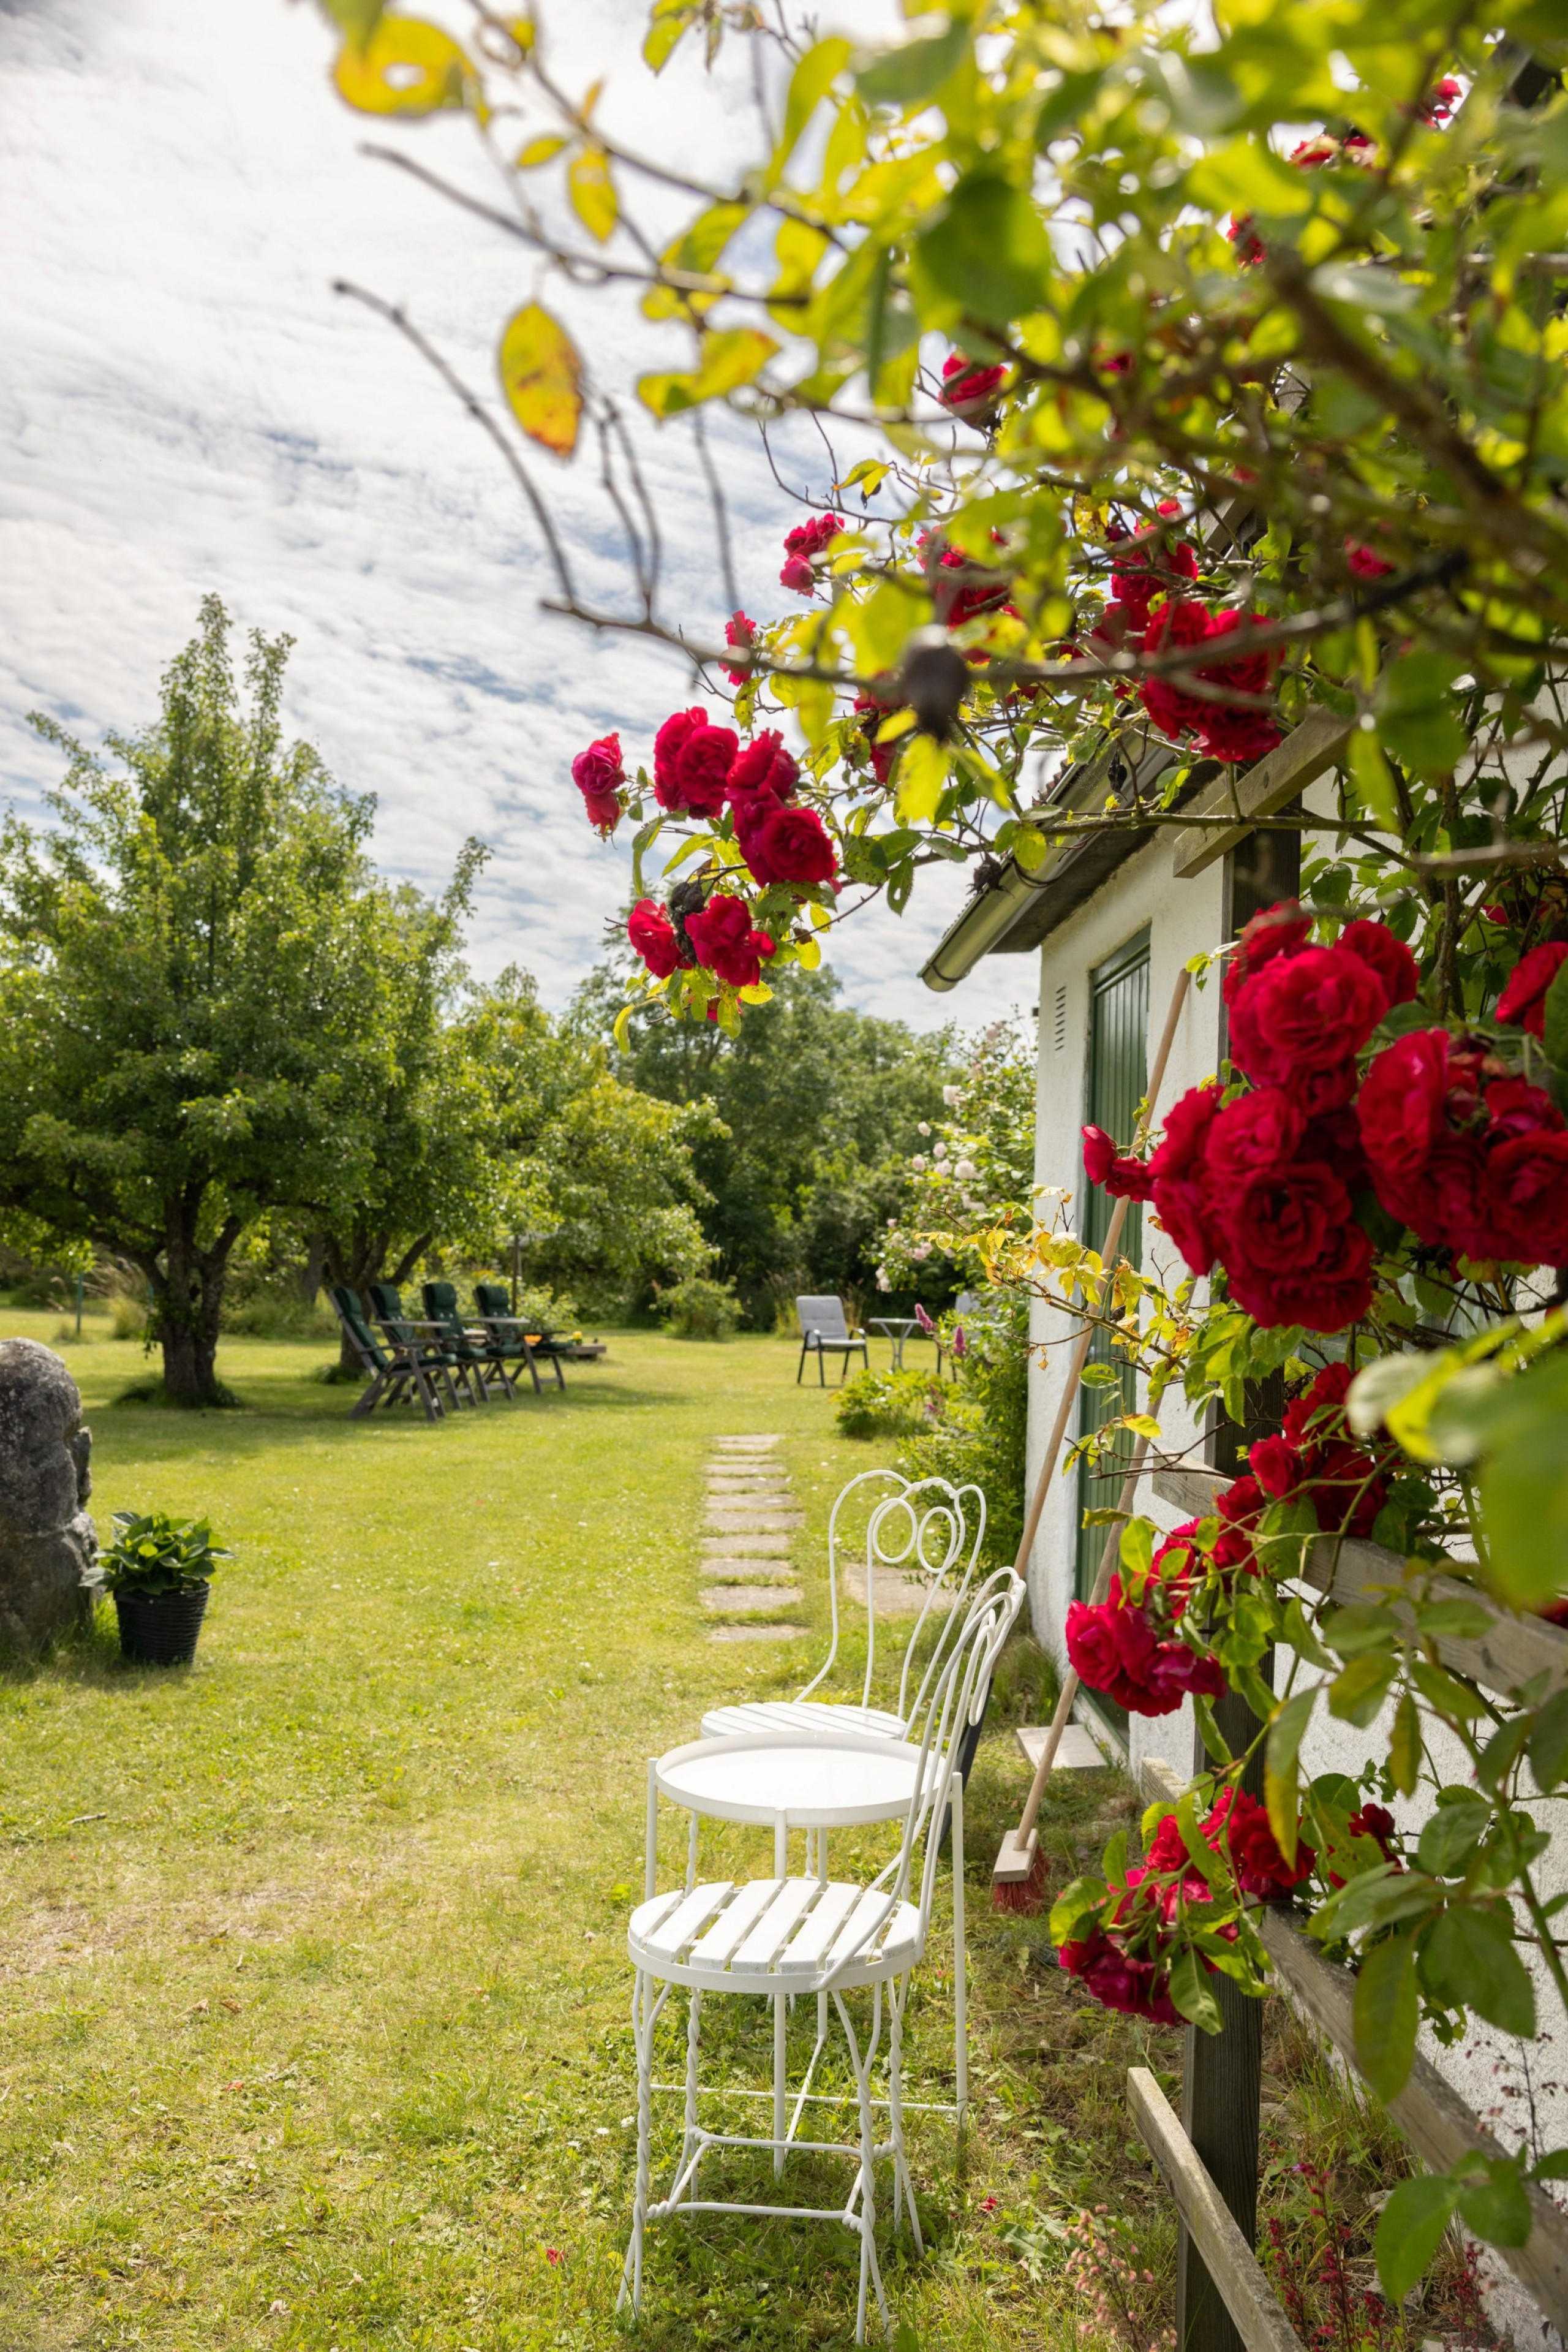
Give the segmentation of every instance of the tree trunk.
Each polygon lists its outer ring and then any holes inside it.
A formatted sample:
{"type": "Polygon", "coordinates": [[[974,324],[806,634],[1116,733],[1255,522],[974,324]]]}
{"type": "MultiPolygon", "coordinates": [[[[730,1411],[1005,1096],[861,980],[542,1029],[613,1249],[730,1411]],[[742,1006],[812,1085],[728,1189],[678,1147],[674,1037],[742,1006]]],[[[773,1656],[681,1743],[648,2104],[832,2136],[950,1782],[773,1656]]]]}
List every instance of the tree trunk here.
{"type": "Polygon", "coordinates": [[[188,1408],[217,1406],[233,1402],[214,1372],[221,1308],[230,1253],[244,1225],[238,1217],[229,1218],[210,1247],[199,1247],[195,1236],[201,1202],[199,1192],[166,1202],[163,1264],[147,1268],[153,1291],[152,1331],[162,1350],[164,1391],[169,1402],[188,1408]]]}

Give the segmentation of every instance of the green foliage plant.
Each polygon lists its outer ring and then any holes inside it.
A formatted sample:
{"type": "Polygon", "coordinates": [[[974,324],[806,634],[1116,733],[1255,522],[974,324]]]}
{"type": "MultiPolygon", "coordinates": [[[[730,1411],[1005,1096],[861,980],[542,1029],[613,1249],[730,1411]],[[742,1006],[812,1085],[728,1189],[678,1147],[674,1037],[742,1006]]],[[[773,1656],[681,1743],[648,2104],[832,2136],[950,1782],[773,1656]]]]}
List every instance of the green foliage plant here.
{"type": "Polygon", "coordinates": [[[740,1316],[740,1305],[731,1286],[703,1276],[692,1276],[659,1292],[658,1304],[665,1328],[678,1338],[711,1340],[726,1340],[736,1328],[740,1316]]]}
{"type": "MultiPolygon", "coordinates": [[[[1186,1216],[1187,1269],[1163,1244],[1144,1273],[1103,1263],[1049,1202],[1036,1217],[947,1221],[994,1283],[1030,1293],[1062,1338],[1096,1324],[1144,1391],[1089,1444],[1159,1443],[1162,1396],[1242,1423],[1266,1379],[1320,1424],[1254,1444],[1243,1540],[1217,1510],[1167,1547],[1145,1517],[1122,1529],[1118,1608],[1140,1610],[1194,1693],[1209,1769],[1144,1824],[1151,1863],[1131,1876],[1124,1835],[1055,1905],[1053,1940],[1148,2016],[1218,2030],[1216,1970],[1261,1997],[1270,1975],[1255,1919],[1260,1891],[1294,1889],[1315,1935],[1354,1967],[1360,2071],[1385,2102],[1406,2079],[1422,2022],[1450,2042],[1474,2019],[1533,2040],[1538,1979],[1568,2006],[1552,1828],[1568,1776],[1568,1702],[1541,1675],[1500,1692],[1470,1669],[1498,1611],[1568,1598],[1560,1285],[1568,1103],[1568,29],[1554,0],[1219,0],[1212,14],[988,0],[878,48],[731,11],[660,0],[644,53],[656,72],[688,36],[750,40],[779,101],[719,184],[661,165],[688,205],[673,235],[636,216],[646,163],[555,82],[534,20],[411,87],[373,64],[391,17],[367,0],[344,35],[339,89],[372,113],[524,107],[549,134],[518,150],[513,171],[561,170],[567,209],[524,204],[517,233],[566,274],[631,272],[671,349],[637,392],[664,424],[719,401],[769,425],[800,413],[866,452],[812,485],[779,618],[723,625],[663,611],[645,566],[621,613],[585,604],[538,495],[560,609],[703,663],[754,768],[778,765],[760,736],[790,730],[797,879],[774,864],[775,824],[706,755],[617,753],[593,822],[631,826],[641,972],[617,1026],[664,1017],[737,1036],[852,904],[879,896],[901,911],[930,866],[970,865],[982,903],[1105,836],[1182,835],[1286,742],[1316,805],[1270,818],[1304,834],[1300,937],[1252,940],[1342,976],[1366,946],[1385,980],[1309,1107],[1239,1053],[1186,1108],[1190,1167],[1133,1171],[1166,1234],[1186,1216]],[[1348,1115],[1290,1171],[1342,1255],[1309,1299],[1295,1280],[1314,1252],[1211,1247],[1245,1184],[1211,1185],[1191,1131],[1246,1106],[1289,1127],[1348,1115]],[[1422,1183],[1359,1182],[1372,1065],[1419,1110],[1385,1105],[1383,1140],[1414,1139],[1422,1183]],[[1302,1576],[1317,1546],[1371,1540],[1384,1552],[1382,1588],[1347,1606],[1302,1576]],[[1324,1720],[1371,1735],[1366,1772],[1303,1774],[1303,1741],[1324,1720]],[[1243,1753],[1219,1738],[1209,1700],[1228,1686],[1259,1718],[1243,1753]],[[1242,1775],[1257,1757],[1267,1803],[1237,1860],[1242,1775]],[[1338,1465],[1313,1495],[1291,1483],[1309,1454],[1338,1465]],[[1500,1009],[1533,956],[1534,1008],[1500,1009]]],[[[1376,2231],[1385,2294],[1403,2298],[1454,2221],[1505,2249],[1530,2237],[1535,2185],[1568,2176],[1568,2148],[1524,2147],[1400,2184],[1376,2231]]],[[[521,436],[570,457],[592,394],[568,331],[536,299],[498,332],[503,389],[521,436]]]]}
{"type": "Polygon", "coordinates": [[[881,1437],[908,1438],[931,1427],[946,1411],[949,1388],[930,1371],[915,1367],[902,1371],[862,1368],[837,1390],[834,1401],[834,1418],[839,1430],[845,1437],[866,1440],[881,1437]]]}
{"type": "Polygon", "coordinates": [[[122,1509],[113,1514],[114,1537],[99,1556],[107,1591],[154,1593],[191,1590],[209,1580],[217,1563],[233,1557],[229,1550],[214,1543],[207,1520],[175,1519],[162,1511],[144,1515],[122,1509]]]}

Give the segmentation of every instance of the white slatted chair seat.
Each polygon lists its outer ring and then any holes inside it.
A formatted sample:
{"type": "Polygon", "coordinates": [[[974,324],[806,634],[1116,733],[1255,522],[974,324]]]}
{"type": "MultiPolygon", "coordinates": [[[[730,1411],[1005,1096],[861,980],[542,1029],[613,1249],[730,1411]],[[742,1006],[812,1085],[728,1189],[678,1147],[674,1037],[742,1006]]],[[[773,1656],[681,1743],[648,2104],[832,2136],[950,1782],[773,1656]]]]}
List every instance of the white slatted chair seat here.
{"type": "Polygon", "coordinates": [[[852,1733],[857,1736],[902,1740],[905,1730],[904,1720],[894,1712],[865,1706],[806,1700],[740,1703],[710,1710],[701,1720],[703,1738],[784,1733],[831,1736],[852,1733]]]}
{"type": "Polygon", "coordinates": [[[908,1970],[922,1956],[925,1934],[919,1907],[880,1888],[804,1877],[704,1884],[690,1892],[659,1894],[637,1907],[629,1922],[628,1951],[634,1967],[653,1977],[706,1992],[764,1994],[816,1990],[829,1979],[841,1990],[863,1987],[908,1970]]]}

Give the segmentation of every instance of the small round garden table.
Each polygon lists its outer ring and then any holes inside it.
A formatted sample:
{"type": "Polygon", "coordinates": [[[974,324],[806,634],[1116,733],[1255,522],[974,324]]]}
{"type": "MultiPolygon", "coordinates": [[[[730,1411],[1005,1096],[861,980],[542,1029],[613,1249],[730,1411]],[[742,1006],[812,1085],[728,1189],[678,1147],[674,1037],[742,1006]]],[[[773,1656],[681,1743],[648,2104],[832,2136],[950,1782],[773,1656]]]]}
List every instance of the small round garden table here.
{"type": "MultiPolygon", "coordinates": [[[[797,1829],[807,1833],[806,1872],[826,1880],[828,1832],[904,1819],[917,1790],[922,1750],[907,1741],[834,1733],[821,1735],[778,1732],[700,1739],[678,1747],[649,1763],[645,1885],[648,1899],[656,1893],[657,1807],[661,1797],[690,1813],[687,1887],[695,1885],[698,1820],[704,1818],[773,1828],[775,1875],[789,1876],[789,1834],[797,1829]]],[[[952,1866],[956,2105],[961,2114],[967,2104],[965,1936],[961,1783],[955,1778],[952,1866]]],[[[817,2043],[786,2132],[786,1995],[775,2000],[774,2139],[793,2138],[826,2035],[826,1993],[820,1994],[817,2043]]]]}
{"type": "Polygon", "coordinates": [[[876,1330],[890,1340],[894,1369],[902,1370],[904,1364],[904,1349],[905,1342],[922,1328],[917,1318],[878,1317],[867,1318],[869,1328],[876,1330]]]}

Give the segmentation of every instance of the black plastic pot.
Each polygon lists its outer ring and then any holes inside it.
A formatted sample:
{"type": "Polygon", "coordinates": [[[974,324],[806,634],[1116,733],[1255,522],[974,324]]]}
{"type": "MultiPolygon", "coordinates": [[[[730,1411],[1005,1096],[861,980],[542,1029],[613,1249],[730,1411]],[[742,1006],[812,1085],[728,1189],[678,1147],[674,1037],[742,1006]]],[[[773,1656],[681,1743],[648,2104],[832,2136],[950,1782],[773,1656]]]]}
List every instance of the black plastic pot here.
{"type": "Polygon", "coordinates": [[[151,1592],[133,1589],[117,1589],[113,1594],[119,1624],[121,1654],[130,1661],[167,1665],[188,1664],[193,1661],[210,1590],[205,1580],[190,1588],[151,1592]]]}

